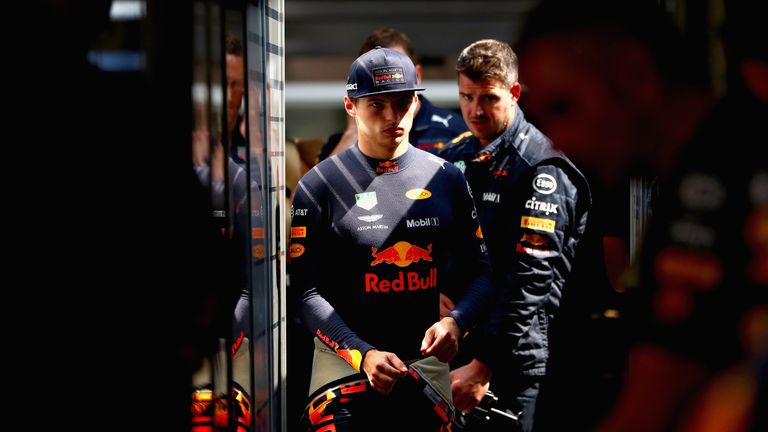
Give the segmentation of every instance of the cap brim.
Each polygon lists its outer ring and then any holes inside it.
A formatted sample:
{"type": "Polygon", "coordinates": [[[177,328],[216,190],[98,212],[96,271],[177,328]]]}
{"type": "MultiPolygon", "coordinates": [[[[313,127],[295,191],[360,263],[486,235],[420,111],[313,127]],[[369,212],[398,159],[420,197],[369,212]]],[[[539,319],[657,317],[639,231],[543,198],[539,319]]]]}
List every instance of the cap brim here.
{"type": "Polygon", "coordinates": [[[406,92],[415,91],[424,91],[427,89],[419,87],[415,87],[417,88],[403,89],[383,90],[381,91],[371,92],[359,95],[354,95],[347,91],[347,96],[351,98],[358,98],[371,96],[392,93],[406,92]]]}

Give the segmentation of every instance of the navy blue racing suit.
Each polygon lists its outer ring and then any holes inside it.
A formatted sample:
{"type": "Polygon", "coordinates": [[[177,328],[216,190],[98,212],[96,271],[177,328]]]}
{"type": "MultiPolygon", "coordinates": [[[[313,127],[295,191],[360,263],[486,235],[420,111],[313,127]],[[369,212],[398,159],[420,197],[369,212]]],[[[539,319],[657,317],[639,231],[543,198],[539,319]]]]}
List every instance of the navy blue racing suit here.
{"type": "Polygon", "coordinates": [[[474,136],[466,133],[439,154],[464,170],[473,192],[492,265],[494,282],[502,287],[502,299],[493,318],[485,327],[485,337],[478,335],[473,346],[473,356],[494,370],[493,387],[495,393],[521,402],[513,411],[522,410],[525,417],[532,416],[539,383],[545,373],[549,350],[549,327],[559,307],[575,261],[579,242],[584,236],[591,197],[587,181],[578,169],[538,130],[526,121],[520,108],[516,106],[514,119],[504,133],[484,148],[474,136]]]}
{"type": "MultiPolygon", "coordinates": [[[[448,288],[461,294],[456,307],[451,313],[462,331],[474,325],[490,308],[495,292],[490,282],[486,248],[480,232],[475,209],[465,178],[457,168],[436,156],[412,147],[395,160],[380,160],[367,157],[355,146],[320,163],[305,175],[298,184],[292,210],[293,217],[289,250],[290,291],[304,323],[315,337],[349,364],[352,372],[359,371],[365,355],[371,349],[393,352],[403,361],[419,358],[421,341],[426,330],[439,319],[439,292],[448,288]]],[[[400,416],[408,407],[398,409],[400,416]]]]}

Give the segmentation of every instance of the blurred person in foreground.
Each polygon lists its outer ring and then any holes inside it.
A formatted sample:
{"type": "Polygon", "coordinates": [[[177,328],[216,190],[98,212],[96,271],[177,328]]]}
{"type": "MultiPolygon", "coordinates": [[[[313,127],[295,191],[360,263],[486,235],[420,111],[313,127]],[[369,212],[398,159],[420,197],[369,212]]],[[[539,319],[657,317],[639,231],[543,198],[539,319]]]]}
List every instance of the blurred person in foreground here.
{"type": "Polygon", "coordinates": [[[311,431],[330,430],[443,430],[453,418],[447,362],[456,354],[460,335],[483,317],[495,294],[489,280],[487,257],[467,183],[459,170],[434,155],[413,147],[408,140],[419,88],[415,66],[407,56],[396,50],[377,47],[363,54],[350,66],[344,101],[345,110],[357,123],[358,144],[316,165],[300,180],[294,196],[289,269],[293,302],[303,322],[316,339],[305,426],[311,431]],[[448,287],[461,294],[456,307],[446,318],[439,315],[439,292],[448,287]]]}
{"type": "MultiPolygon", "coordinates": [[[[462,117],[453,111],[435,106],[423,95],[419,94],[416,103],[413,125],[409,137],[410,143],[417,148],[436,154],[453,138],[467,131],[467,127],[462,117]]],[[[416,53],[410,38],[405,33],[390,27],[381,27],[369,34],[359,50],[359,56],[378,46],[394,49],[408,56],[415,65],[418,83],[422,83],[422,66],[418,63],[416,53]]],[[[320,161],[355,144],[357,137],[356,124],[353,118],[347,115],[347,126],[344,132],[331,135],[327,142],[321,150],[319,156],[320,161]]]]}
{"type": "Polygon", "coordinates": [[[44,104],[47,114],[44,126],[35,119],[36,140],[43,155],[37,172],[54,182],[52,189],[26,191],[31,203],[15,202],[25,210],[23,226],[24,246],[16,250],[21,257],[29,251],[30,270],[21,277],[35,287],[33,308],[35,338],[27,338],[35,355],[23,357],[25,365],[36,364],[35,373],[21,374],[25,387],[34,393],[29,400],[51,400],[41,412],[38,404],[26,404],[33,415],[21,415],[27,429],[48,430],[60,427],[63,418],[73,419],[76,430],[141,430],[190,431],[191,375],[205,357],[214,352],[219,329],[229,323],[236,292],[216,286],[226,268],[225,249],[212,218],[210,200],[190,164],[191,96],[191,51],[178,48],[191,45],[192,7],[161,5],[151,10],[162,26],[153,26],[150,34],[160,41],[147,51],[147,71],[122,73],[101,70],[88,61],[88,51],[101,34],[112,29],[109,12],[112,2],[105,0],[73,1],[55,0],[33,11],[36,23],[41,16],[45,50],[25,72],[37,84],[30,89],[45,92],[45,98],[25,97],[25,101],[44,104]]]}
{"type": "MultiPolygon", "coordinates": [[[[765,16],[765,5],[727,2],[725,41],[729,72],[728,93],[711,112],[707,92],[696,85],[695,70],[685,67],[673,24],[654,2],[582,2],[576,5],[556,1],[543,3],[523,33],[520,52],[526,59],[524,74],[531,77],[526,107],[545,131],[555,137],[554,142],[597,173],[608,187],[628,173],[658,178],[659,192],[638,263],[637,278],[628,294],[626,314],[631,325],[630,365],[621,396],[596,429],[601,431],[722,430],[737,431],[766,430],[765,413],[766,354],[768,350],[768,168],[764,158],[747,155],[737,150],[760,135],[768,112],[768,67],[766,51],[766,26],[758,20],[765,16]]],[[[575,388],[545,412],[579,420],[579,388],[575,388]]]]}

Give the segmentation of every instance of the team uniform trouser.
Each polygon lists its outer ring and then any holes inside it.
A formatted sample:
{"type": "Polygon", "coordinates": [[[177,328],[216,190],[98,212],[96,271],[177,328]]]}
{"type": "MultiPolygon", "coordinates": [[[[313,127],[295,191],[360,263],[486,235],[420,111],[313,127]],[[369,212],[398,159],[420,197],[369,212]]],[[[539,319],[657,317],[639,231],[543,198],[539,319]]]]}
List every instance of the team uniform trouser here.
{"type": "Polygon", "coordinates": [[[529,432],[533,430],[535,409],[540,387],[541,376],[522,376],[517,378],[511,388],[496,388],[502,395],[502,404],[506,406],[505,411],[518,417],[521,432],[529,432]]]}

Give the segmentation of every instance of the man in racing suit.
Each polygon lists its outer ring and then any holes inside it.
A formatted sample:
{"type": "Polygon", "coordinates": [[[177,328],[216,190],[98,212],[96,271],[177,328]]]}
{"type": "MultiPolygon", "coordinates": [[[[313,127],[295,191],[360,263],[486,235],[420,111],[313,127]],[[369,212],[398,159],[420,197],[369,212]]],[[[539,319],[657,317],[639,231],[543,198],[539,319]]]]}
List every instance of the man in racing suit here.
{"type": "Polygon", "coordinates": [[[450,373],[455,407],[466,412],[472,410],[487,391],[492,371],[494,376],[494,391],[519,419],[523,430],[528,431],[533,428],[533,416],[540,383],[545,373],[549,347],[548,330],[559,306],[573,267],[579,244],[586,230],[587,213],[591,204],[589,187],[583,175],[544,135],[526,120],[516,102],[520,95],[520,84],[517,80],[517,58],[508,44],[494,40],[482,40],[469,45],[459,56],[457,67],[462,113],[472,132],[459,137],[439,155],[464,170],[473,192],[492,265],[494,281],[502,287],[502,299],[492,319],[476,337],[472,349],[474,356],[470,363],[450,373]]]}
{"type": "Polygon", "coordinates": [[[390,430],[396,426],[411,430],[439,430],[450,423],[450,394],[447,364],[442,365],[446,398],[429,397],[436,405],[425,408],[418,401],[406,401],[401,391],[410,380],[406,361],[430,355],[445,363],[457,353],[459,336],[484,316],[496,294],[490,282],[486,250],[466,180],[458,169],[443,160],[410,145],[407,137],[413,118],[418,85],[414,66],[406,55],[388,48],[376,48],[360,56],[350,67],[344,108],[358,123],[358,144],[316,165],[299,182],[293,204],[291,242],[289,246],[291,289],[299,315],[316,340],[307,417],[309,430],[390,430]],[[439,292],[447,287],[464,294],[450,315],[439,319],[439,292]]]}

